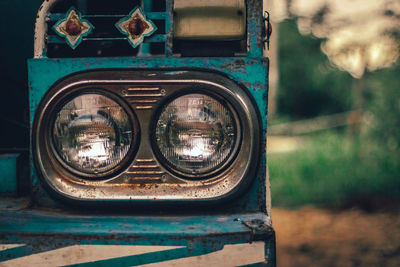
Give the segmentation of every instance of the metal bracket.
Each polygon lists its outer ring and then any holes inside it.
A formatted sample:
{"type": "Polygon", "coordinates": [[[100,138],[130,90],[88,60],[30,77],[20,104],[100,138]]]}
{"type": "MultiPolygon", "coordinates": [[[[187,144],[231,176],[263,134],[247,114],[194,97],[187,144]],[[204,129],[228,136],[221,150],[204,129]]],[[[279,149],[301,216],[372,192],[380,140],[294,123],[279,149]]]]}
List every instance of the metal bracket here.
{"type": "Polygon", "coordinates": [[[270,15],[268,11],[264,11],[263,19],[264,21],[265,26],[263,30],[264,42],[263,40],[264,48],[265,50],[265,43],[267,43],[267,48],[269,51],[270,43],[270,37],[272,34],[272,26],[270,20],[270,15]]]}

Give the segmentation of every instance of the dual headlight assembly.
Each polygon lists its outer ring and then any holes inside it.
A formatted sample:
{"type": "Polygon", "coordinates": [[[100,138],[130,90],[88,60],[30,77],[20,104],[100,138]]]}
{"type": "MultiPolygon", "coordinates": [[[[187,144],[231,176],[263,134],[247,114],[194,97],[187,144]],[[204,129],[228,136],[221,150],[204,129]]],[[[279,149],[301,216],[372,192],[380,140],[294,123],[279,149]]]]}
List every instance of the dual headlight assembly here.
{"type": "Polygon", "coordinates": [[[258,112],[247,90],[223,75],[204,71],[100,70],[70,76],[55,84],[42,100],[36,113],[33,132],[33,158],[40,178],[51,192],[64,198],[80,201],[122,201],[131,200],[155,202],[160,201],[211,201],[229,198],[244,190],[254,177],[260,155],[260,129],[258,112]]]}

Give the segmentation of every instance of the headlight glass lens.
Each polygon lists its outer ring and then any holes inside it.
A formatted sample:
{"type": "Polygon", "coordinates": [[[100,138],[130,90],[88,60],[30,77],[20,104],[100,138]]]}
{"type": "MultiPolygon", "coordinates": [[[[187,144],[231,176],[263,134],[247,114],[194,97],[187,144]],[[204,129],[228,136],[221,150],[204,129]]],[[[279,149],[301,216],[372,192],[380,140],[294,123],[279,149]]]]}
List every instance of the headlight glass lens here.
{"type": "Polygon", "coordinates": [[[123,107],[110,98],[100,94],[83,94],[74,98],[63,106],[56,116],[53,128],[53,134],[54,146],[62,160],[74,169],[81,172],[89,174],[100,174],[109,171],[118,165],[124,158],[127,154],[131,146],[133,133],[134,129],[126,112],[123,107]]]}
{"type": "Polygon", "coordinates": [[[176,170],[189,174],[205,174],[221,166],[227,159],[234,149],[237,132],[233,115],[229,109],[217,99],[207,95],[199,94],[188,94],[177,98],[164,107],[158,118],[155,133],[157,146],[162,155],[169,164],[176,170]]]}

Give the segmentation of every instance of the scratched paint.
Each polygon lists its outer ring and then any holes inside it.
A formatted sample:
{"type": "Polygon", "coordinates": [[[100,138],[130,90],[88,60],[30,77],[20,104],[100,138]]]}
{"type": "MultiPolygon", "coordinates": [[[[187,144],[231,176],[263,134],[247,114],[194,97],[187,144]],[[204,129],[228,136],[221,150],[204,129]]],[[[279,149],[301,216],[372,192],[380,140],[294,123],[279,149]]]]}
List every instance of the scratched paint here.
{"type": "MultiPolygon", "coordinates": [[[[49,8],[58,0],[46,0],[40,10],[36,25],[35,58],[28,61],[31,126],[38,106],[43,97],[55,83],[65,77],[83,71],[103,69],[169,69],[173,70],[192,69],[203,69],[223,73],[237,83],[243,85],[254,100],[260,114],[262,137],[261,146],[262,150],[260,163],[253,181],[247,192],[221,207],[210,207],[196,210],[190,208],[174,210],[162,209],[163,215],[158,208],[138,211],[134,209],[120,211],[97,211],[85,210],[85,215],[78,209],[72,207],[59,205],[48,196],[39,183],[31,161],[32,188],[34,193],[30,206],[11,211],[0,209],[0,244],[23,244],[18,247],[12,247],[0,251],[0,261],[15,259],[37,253],[61,249],[78,244],[87,245],[142,245],[175,246],[170,253],[151,254],[146,256],[153,257],[159,261],[199,255],[220,251],[228,244],[240,244],[259,241],[264,242],[264,266],[275,266],[275,241],[270,214],[266,214],[266,171],[265,136],[267,128],[268,59],[262,57],[263,38],[262,34],[263,20],[261,12],[262,0],[247,0],[247,39],[248,50],[246,56],[227,58],[181,58],[172,56],[173,1],[167,0],[167,11],[165,46],[165,57],[96,58],[56,59],[46,58],[45,38],[47,25],[46,18],[49,14],[49,8]],[[41,210],[36,204],[44,205],[45,209],[41,210]]],[[[113,262],[107,261],[96,262],[102,267],[115,263],[121,265],[134,265],[141,261],[137,258],[122,257],[113,262]]],[[[150,1],[146,0],[144,9],[146,13],[150,1]]]]}
{"type": "MultiPolygon", "coordinates": [[[[237,82],[246,86],[247,84],[248,91],[254,98],[260,111],[263,135],[261,148],[265,148],[266,117],[267,101],[265,97],[267,84],[266,75],[268,68],[268,61],[245,57],[241,58],[233,58],[140,58],[100,58],[64,59],[33,59],[28,62],[31,100],[31,119],[33,120],[38,104],[46,92],[50,89],[52,85],[65,76],[83,71],[105,69],[141,69],[168,68],[172,70],[185,69],[197,69],[207,67],[208,71],[216,71],[224,73],[237,82]],[[44,79],[42,73],[47,73],[44,79]]],[[[255,182],[249,192],[245,194],[247,201],[243,201],[240,205],[236,205],[235,209],[256,211],[265,210],[265,177],[266,173],[265,168],[265,149],[262,149],[262,158],[255,182]]],[[[36,184],[37,180],[36,174],[32,171],[33,179],[33,183],[36,184]]]]}

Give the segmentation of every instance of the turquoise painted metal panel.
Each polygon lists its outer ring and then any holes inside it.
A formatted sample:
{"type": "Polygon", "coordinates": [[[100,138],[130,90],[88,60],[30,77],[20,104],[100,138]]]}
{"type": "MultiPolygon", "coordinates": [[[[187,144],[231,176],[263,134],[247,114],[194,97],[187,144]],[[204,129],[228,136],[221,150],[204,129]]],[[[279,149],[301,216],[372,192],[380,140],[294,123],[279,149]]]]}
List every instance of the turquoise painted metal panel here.
{"type": "MultiPolygon", "coordinates": [[[[266,211],[265,185],[266,169],[266,154],[265,150],[267,119],[268,76],[266,75],[268,71],[268,58],[262,58],[243,57],[221,58],[180,58],[153,57],[149,58],[83,58],[73,59],[63,58],[51,59],[47,58],[39,59],[32,59],[28,61],[28,66],[30,85],[30,97],[31,123],[33,123],[36,109],[46,92],[59,80],[66,76],[75,74],[82,71],[86,71],[102,69],[167,69],[176,70],[183,69],[187,70],[199,68],[214,71],[222,72],[235,81],[247,87],[249,92],[253,97],[260,112],[262,124],[262,153],[260,165],[255,180],[250,189],[243,197],[234,210],[239,211],[266,211]],[[45,79],[42,73],[46,73],[45,79]]],[[[36,185],[38,181],[36,173],[32,169],[32,182],[36,185]]]]}
{"type": "Polygon", "coordinates": [[[37,106],[44,95],[54,83],[68,75],[82,71],[86,71],[100,69],[125,68],[135,69],[150,68],[157,69],[166,68],[170,69],[177,68],[183,68],[187,69],[194,68],[200,68],[219,71],[223,72],[237,82],[242,84],[247,87],[254,98],[257,102],[262,117],[263,129],[266,129],[266,124],[268,85],[268,76],[266,75],[268,71],[269,63],[267,58],[238,57],[231,58],[160,58],[83,58],[71,59],[65,58],[51,59],[47,58],[39,59],[32,59],[28,60],[29,79],[31,91],[30,98],[31,122],[32,124],[37,106]],[[42,73],[46,73],[45,79],[42,73]]]}
{"type": "Polygon", "coordinates": [[[225,215],[159,216],[130,216],[126,214],[104,214],[100,216],[94,213],[88,213],[84,215],[70,214],[63,211],[54,211],[36,209],[32,211],[9,200],[4,200],[7,205],[20,210],[17,217],[15,211],[0,210],[0,244],[23,244],[23,247],[11,248],[0,252],[0,262],[3,261],[69,246],[73,244],[108,245],[133,245],[183,246],[183,249],[175,249],[168,252],[149,254],[150,258],[133,256],[110,260],[95,262],[101,266],[113,263],[123,266],[130,266],[184,257],[200,255],[220,250],[227,244],[236,244],[260,241],[267,241],[266,248],[266,257],[270,262],[274,261],[274,253],[272,249],[275,241],[270,218],[263,213],[225,215]]]}
{"type": "MultiPolygon", "coordinates": [[[[257,241],[265,242],[265,262],[259,264],[275,267],[275,237],[266,205],[266,151],[265,153],[267,122],[268,71],[269,60],[262,56],[263,37],[261,33],[263,25],[260,0],[247,0],[248,19],[247,28],[247,54],[233,57],[180,57],[172,55],[173,1],[166,0],[166,12],[151,12],[151,0],[144,0],[143,9],[149,19],[165,19],[165,34],[155,34],[142,44],[140,54],[136,57],[70,58],[47,58],[45,49],[28,61],[30,110],[30,125],[32,126],[39,103],[54,84],[66,77],[82,72],[106,69],[115,69],[144,70],[155,69],[176,71],[183,70],[206,70],[210,72],[222,73],[248,90],[260,114],[262,136],[260,161],[255,177],[247,191],[224,206],[217,207],[211,206],[196,210],[189,206],[179,207],[175,209],[146,209],[138,211],[131,204],[128,209],[92,211],[85,206],[85,215],[75,207],[55,204],[42,188],[32,163],[31,168],[32,193],[29,204],[14,210],[0,209],[0,244],[23,244],[23,246],[0,251],[0,262],[76,244],[107,245],[151,245],[182,246],[182,248],[153,253],[140,257],[138,255],[84,264],[90,266],[108,266],[112,265],[129,266],[198,255],[220,250],[227,244],[236,244],[257,241]],[[155,57],[150,54],[150,44],[154,41],[165,42],[165,51],[164,56],[155,57]],[[43,196],[46,209],[39,208],[43,196]]],[[[47,42],[60,44],[63,40],[51,35],[47,42]]],[[[48,19],[53,20],[61,19],[60,14],[52,14],[48,19]]],[[[13,206],[13,200],[0,199],[8,205],[13,206]]],[[[122,40],[123,37],[115,37],[112,41],[122,40]]],[[[88,36],[85,41],[94,41],[88,36]]]]}
{"type": "Polygon", "coordinates": [[[0,194],[15,195],[16,195],[17,191],[17,162],[19,154],[4,154],[0,155],[0,194]]]}
{"type": "Polygon", "coordinates": [[[140,216],[118,215],[113,214],[97,216],[95,215],[76,215],[70,214],[67,216],[61,212],[53,212],[39,211],[26,211],[22,213],[26,216],[14,218],[14,212],[1,211],[0,213],[3,219],[0,222],[0,233],[12,232],[18,235],[40,235],[44,233],[51,235],[65,235],[72,239],[77,236],[81,241],[81,245],[85,243],[85,238],[89,239],[94,236],[98,236],[99,243],[109,243],[122,244],[130,242],[129,239],[134,239],[140,241],[136,244],[147,244],[159,240],[160,236],[164,236],[166,240],[161,240],[160,245],[180,245],[185,244],[185,237],[190,236],[194,238],[204,236],[212,233],[215,235],[225,235],[242,233],[247,236],[239,238],[251,240],[250,236],[252,227],[245,223],[257,220],[263,221],[270,224],[270,219],[263,213],[203,216],[196,215],[186,216],[140,216]],[[120,240],[123,236],[127,241],[120,240]]]}

